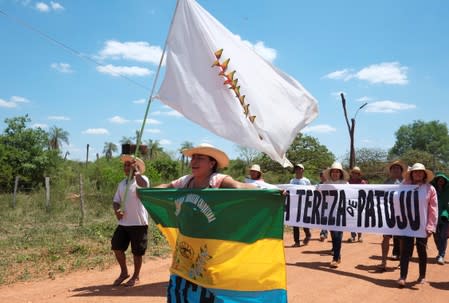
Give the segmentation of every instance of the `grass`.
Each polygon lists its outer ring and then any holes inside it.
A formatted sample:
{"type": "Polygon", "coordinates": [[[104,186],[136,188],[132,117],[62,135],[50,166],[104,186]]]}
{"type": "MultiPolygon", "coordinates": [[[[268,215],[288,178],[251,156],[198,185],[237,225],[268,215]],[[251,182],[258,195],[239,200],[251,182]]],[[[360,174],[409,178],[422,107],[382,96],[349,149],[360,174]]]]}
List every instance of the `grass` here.
{"type": "MultiPolygon", "coordinates": [[[[16,207],[12,207],[12,195],[0,194],[0,206],[2,210],[2,223],[0,227],[0,284],[10,284],[20,281],[39,280],[47,278],[53,279],[57,276],[79,270],[94,269],[104,269],[116,263],[114,256],[110,248],[110,240],[117,223],[111,207],[113,193],[104,195],[98,194],[88,194],[85,200],[85,217],[81,225],[81,213],[78,199],[65,198],[64,193],[52,195],[50,207],[45,207],[45,194],[42,190],[31,194],[19,194],[16,199],[16,207]]],[[[170,253],[167,243],[152,221],[149,228],[149,246],[145,258],[166,256],[170,253]]]]}

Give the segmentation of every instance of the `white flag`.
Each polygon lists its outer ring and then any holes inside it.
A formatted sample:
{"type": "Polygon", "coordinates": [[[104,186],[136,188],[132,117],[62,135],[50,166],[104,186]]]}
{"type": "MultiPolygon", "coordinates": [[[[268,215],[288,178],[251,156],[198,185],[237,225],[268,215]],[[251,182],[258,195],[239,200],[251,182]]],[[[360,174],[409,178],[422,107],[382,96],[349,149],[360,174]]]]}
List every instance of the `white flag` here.
{"type": "Polygon", "coordinates": [[[318,114],[317,101],[294,79],[276,68],[257,54],[238,37],[232,33],[193,0],[179,0],[168,39],[166,72],[157,97],[164,103],[181,113],[187,118],[220,136],[239,144],[265,153],[283,166],[292,166],[284,155],[300,130],[312,121],[318,114]]]}

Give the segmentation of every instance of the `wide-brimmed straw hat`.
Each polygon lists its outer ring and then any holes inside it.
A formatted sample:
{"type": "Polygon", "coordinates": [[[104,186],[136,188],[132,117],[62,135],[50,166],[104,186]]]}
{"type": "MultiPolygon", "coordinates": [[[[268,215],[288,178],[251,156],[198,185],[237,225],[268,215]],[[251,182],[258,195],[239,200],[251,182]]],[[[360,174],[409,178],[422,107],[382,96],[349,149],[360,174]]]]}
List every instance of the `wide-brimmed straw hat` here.
{"type": "Polygon", "coordinates": [[[255,164],[250,167],[250,171],[255,171],[261,173],[262,173],[260,166],[261,165],[255,164]]]}
{"type": "Polygon", "coordinates": [[[131,162],[135,161],[140,173],[144,173],[145,171],[145,164],[143,160],[133,155],[123,154],[125,155],[121,155],[120,159],[123,163],[127,162],[131,162]]]}
{"type": "Polygon", "coordinates": [[[404,161],[398,160],[394,160],[396,161],[391,162],[386,166],[386,170],[388,174],[390,171],[392,166],[397,165],[401,167],[403,175],[408,171],[408,165],[403,162],[404,161]]]}
{"type": "Polygon", "coordinates": [[[330,166],[332,167],[327,168],[323,173],[324,177],[329,181],[331,180],[330,174],[331,170],[335,169],[341,171],[343,175],[343,179],[347,181],[349,178],[349,174],[343,168],[341,163],[339,162],[335,162],[330,166]]]}
{"type": "Polygon", "coordinates": [[[360,173],[361,175],[361,171],[360,167],[356,166],[354,166],[350,171],[350,173],[357,172],[355,173],[360,173]]]}
{"type": "Polygon", "coordinates": [[[218,168],[222,168],[227,167],[229,163],[229,159],[227,155],[222,151],[211,145],[206,143],[203,143],[195,147],[189,149],[185,149],[182,151],[183,155],[187,156],[188,157],[192,157],[192,155],[197,154],[205,155],[214,158],[217,162],[217,166],[218,168]]]}
{"type": "Polygon", "coordinates": [[[434,174],[431,170],[427,169],[426,169],[424,165],[420,163],[415,163],[406,173],[406,179],[409,181],[411,181],[411,175],[412,171],[416,171],[421,170],[425,172],[426,176],[426,183],[430,183],[433,179],[434,178],[434,174]]]}

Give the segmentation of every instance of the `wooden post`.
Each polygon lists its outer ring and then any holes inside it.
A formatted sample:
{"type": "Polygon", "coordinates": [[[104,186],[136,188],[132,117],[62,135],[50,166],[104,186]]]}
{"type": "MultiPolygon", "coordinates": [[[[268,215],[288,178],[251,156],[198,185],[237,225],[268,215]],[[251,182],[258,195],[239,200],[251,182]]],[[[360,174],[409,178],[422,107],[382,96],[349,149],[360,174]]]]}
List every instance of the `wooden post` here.
{"type": "Polygon", "coordinates": [[[86,151],[86,168],[88,164],[89,154],[89,144],[87,144],[86,151]]]}
{"type": "Polygon", "coordinates": [[[46,195],[46,205],[45,203],[47,211],[49,211],[50,205],[50,177],[45,177],[45,181],[46,195]]]}
{"type": "Polygon", "coordinates": [[[80,200],[80,209],[81,213],[80,226],[83,226],[85,217],[84,199],[83,182],[83,177],[81,173],[80,172],[79,178],[79,182],[80,200]]]}
{"type": "Polygon", "coordinates": [[[19,180],[19,176],[16,176],[15,179],[14,187],[13,202],[13,208],[17,207],[16,206],[16,199],[18,187],[19,180]]]}

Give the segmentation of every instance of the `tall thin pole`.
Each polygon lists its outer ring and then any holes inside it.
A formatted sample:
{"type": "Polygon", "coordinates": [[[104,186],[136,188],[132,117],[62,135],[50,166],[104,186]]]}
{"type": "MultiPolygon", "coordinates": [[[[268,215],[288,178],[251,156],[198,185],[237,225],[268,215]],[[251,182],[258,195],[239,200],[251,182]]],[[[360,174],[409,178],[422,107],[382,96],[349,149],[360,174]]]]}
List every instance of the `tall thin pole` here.
{"type": "MultiPolygon", "coordinates": [[[[169,37],[171,32],[174,21],[175,16],[179,6],[179,0],[178,0],[171,20],[168,33],[165,41],[163,50],[158,67],[152,87],[145,112],[141,127],[136,140],[136,147],[134,155],[136,157],[141,144],[141,140],[144,130],[150,107],[154,96],[153,96],[159,76],[163,60],[165,55],[169,37]]],[[[127,198],[130,182],[134,173],[131,169],[128,176],[128,180],[123,199],[121,202],[121,207],[122,211],[125,211],[125,202],[127,198]]]]}

